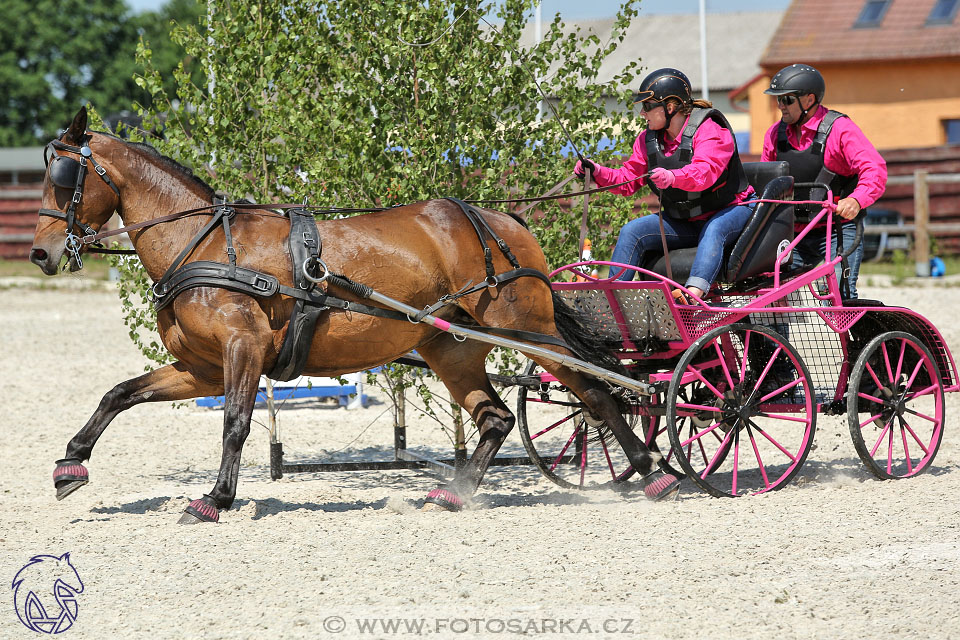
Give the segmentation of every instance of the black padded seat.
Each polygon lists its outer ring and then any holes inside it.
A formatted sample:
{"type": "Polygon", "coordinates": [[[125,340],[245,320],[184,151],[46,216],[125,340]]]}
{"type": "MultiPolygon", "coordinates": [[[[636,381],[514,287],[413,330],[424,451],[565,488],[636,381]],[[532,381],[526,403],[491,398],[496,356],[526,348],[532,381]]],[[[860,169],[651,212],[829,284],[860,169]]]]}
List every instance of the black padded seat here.
{"type": "MultiPolygon", "coordinates": [[[[792,241],[794,237],[794,209],[792,204],[759,203],[738,238],[725,249],[726,259],[718,277],[718,281],[730,283],[773,270],[778,247],[784,240],[792,241]]],[[[743,165],[749,182],[762,199],[789,200],[793,198],[793,177],[789,175],[789,164],[784,161],[774,162],[748,162],[743,165]]],[[[696,253],[696,247],[670,250],[670,263],[674,282],[684,284],[689,275],[696,253]]],[[[666,260],[663,255],[651,253],[641,266],[658,274],[667,275],[666,260]]]]}

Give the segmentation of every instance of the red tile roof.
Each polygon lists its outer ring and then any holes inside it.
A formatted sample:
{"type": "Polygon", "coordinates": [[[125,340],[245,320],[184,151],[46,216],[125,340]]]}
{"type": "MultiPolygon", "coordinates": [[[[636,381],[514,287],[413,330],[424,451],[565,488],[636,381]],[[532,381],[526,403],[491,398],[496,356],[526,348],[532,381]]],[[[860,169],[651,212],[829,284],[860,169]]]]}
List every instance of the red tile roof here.
{"type": "Polygon", "coordinates": [[[960,15],[955,16],[952,23],[926,26],[927,17],[937,0],[893,0],[879,26],[870,28],[853,28],[866,0],[793,0],[760,62],[761,65],[772,67],[795,62],[811,63],[861,61],[891,59],[922,59],[952,57],[960,57],[960,15]]]}

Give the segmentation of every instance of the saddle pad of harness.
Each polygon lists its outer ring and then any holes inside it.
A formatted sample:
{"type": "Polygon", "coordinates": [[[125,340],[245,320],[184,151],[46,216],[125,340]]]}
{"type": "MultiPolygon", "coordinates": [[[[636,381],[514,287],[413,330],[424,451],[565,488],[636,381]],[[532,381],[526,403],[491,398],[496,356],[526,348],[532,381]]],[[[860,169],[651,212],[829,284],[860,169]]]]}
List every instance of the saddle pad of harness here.
{"type": "MultiPolygon", "coordinates": [[[[309,304],[301,297],[295,304],[281,348],[274,366],[266,375],[270,378],[279,381],[287,381],[298,377],[304,368],[312,343],[316,322],[323,311],[327,310],[330,306],[317,306],[313,303],[309,304]]],[[[291,224],[288,243],[292,264],[294,285],[305,292],[314,286],[304,275],[304,265],[311,259],[319,258],[322,245],[315,219],[310,211],[303,209],[291,209],[288,214],[291,224]]]]}

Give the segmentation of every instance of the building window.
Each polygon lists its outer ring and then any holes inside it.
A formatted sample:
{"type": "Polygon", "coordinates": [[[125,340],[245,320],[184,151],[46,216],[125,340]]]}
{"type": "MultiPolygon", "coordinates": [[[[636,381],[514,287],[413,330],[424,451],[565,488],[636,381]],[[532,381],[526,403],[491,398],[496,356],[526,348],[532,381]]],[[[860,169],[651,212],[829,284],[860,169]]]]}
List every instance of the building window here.
{"type": "Polygon", "coordinates": [[[958,6],[960,6],[960,0],[937,0],[927,19],[926,25],[947,24],[952,23],[957,13],[958,6]]]}
{"type": "Polygon", "coordinates": [[[876,27],[880,25],[887,10],[892,0],[867,0],[863,7],[859,16],[853,26],[863,28],[876,27]]]}
{"type": "Polygon", "coordinates": [[[960,145],[960,119],[949,119],[943,121],[947,144],[956,144],[960,145]]]}

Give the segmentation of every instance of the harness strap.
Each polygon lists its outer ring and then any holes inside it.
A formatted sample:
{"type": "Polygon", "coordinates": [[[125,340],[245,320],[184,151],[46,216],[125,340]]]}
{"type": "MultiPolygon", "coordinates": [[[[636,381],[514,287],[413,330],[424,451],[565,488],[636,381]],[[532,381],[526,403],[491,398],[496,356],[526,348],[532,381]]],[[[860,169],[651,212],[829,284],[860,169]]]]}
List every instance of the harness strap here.
{"type": "Polygon", "coordinates": [[[158,286],[162,290],[165,283],[172,277],[174,273],[180,266],[182,262],[196,247],[216,225],[221,223],[222,218],[230,209],[229,207],[219,206],[214,209],[214,213],[210,220],[194,237],[172,262],[155,287],[155,295],[158,286]]]}
{"type": "Polygon", "coordinates": [[[486,281],[477,284],[469,283],[456,293],[444,295],[435,303],[421,310],[413,319],[419,323],[427,315],[432,315],[438,310],[453,303],[458,299],[485,289],[491,286],[498,286],[504,283],[512,281],[521,277],[536,277],[542,280],[550,287],[550,279],[538,270],[530,268],[520,268],[494,276],[495,283],[491,285],[486,281]]]}
{"type": "Polygon", "coordinates": [[[500,237],[490,225],[479,210],[463,201],[452,197],[448,197],[444,198],[457,204],[472,225],[484,250],[484,256],[488,286],[496,286],[495,273],[492,262],[492,253],[485,240],[484,233],[488,235],[497,245],[501,252],[516,270],[521,266],[505,241],[500,237]]]}

